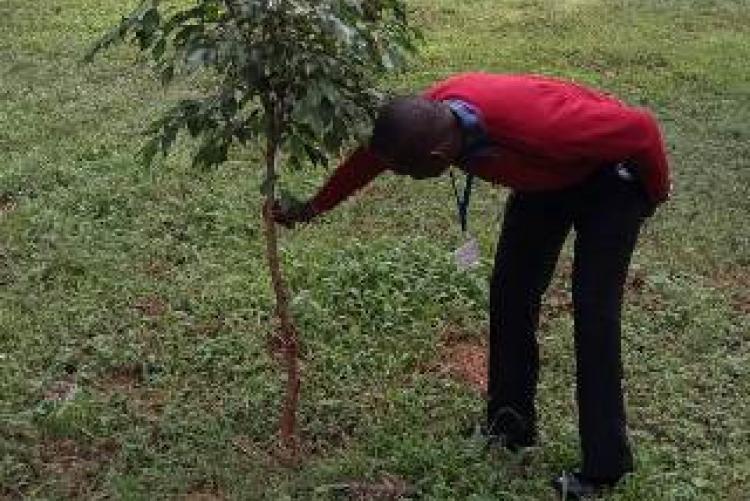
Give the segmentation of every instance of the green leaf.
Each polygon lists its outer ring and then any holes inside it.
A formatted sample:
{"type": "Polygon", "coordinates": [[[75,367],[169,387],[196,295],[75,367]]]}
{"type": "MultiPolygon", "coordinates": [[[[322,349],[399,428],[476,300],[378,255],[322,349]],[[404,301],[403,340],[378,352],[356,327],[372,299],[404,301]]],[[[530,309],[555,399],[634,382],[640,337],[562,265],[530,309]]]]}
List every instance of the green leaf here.
{"type": "Polygon", "coordinates": [[[152,165],[153,160],[158,151],[159,147],[159,142],[155,137],[146,142],[140,151],[140,155],[143,166],[148,166],[152,165]]]}
{"type": "Polygon", "coordinates": [[[158,28],[161,23],[161,17],[157,8],[156,5],[152,5],[151,7],[147,9],[141,14],[140,19],[140,29],[146,32],[152,33],[158,28]]]}
{"type": "Polygon", "coordinates": [[[165,52],[167,45],[167,40],[162,36],[153,46],[152,53],[153,57],[157,60],[161,59],[165,52]]]}
{"type": "Polygon", "coordinates": [[[224,138],[213,136],[206,136],[203,141],[194,157],[193,162],[194,167],[206,168],[221,164],[227,160],[229,144],[224,138]]]}
{"type": "Polygon", "coordinates": [[[165,66],[161,69],[160,76],[161,83],[165,86],[169,84],[173,79],[175,70],[174,65],[170,63],[165,66]]]}

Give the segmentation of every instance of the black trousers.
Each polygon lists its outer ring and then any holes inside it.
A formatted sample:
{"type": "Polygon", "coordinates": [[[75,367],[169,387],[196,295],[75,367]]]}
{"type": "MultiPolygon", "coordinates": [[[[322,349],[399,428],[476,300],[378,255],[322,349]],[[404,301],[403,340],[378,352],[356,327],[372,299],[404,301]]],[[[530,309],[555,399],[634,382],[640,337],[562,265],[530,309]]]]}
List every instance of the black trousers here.
{"type": "Polygon", "coordinates": [[[508,201],[491,284],[491,316],[488,397],[488,426],[492,432],[505,434],[509,441],[518,445],[530,445],[536,438],[535,397],[539,366],[538,347],[536,337],[541,297],[549,285],[560,251],[571,228],[575,230],[573,285],[577,397],[579,409],[579,426],[583,458],[583,475],[600,479],[617,479],[634,467],[626,432],[626,419],[622,388],[621,335],[621,310],[624,285],[632,254],[642,222],[652,211],[640,181],[622,178],[613,167],[605,167],[577,186],[559,191],[531,193],[512,193],[508,201]]]}

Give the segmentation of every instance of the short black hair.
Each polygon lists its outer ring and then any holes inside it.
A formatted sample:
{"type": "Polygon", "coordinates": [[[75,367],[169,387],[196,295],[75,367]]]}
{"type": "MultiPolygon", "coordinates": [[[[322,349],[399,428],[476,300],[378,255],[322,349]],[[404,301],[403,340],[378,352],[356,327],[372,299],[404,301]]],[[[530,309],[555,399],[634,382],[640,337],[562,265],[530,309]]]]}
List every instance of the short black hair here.
{"type": "Polygon", "coordinates": [[[388,100],[380,109],[376,118],[369,146],[376,152],[389,157],[406,158],[410,160],[415,156],[429,152],[429,148],[434,146],[435,139],[441,131],[445,118],[444,110],[434,101],[418,96],[400,96],[388,100]]]}

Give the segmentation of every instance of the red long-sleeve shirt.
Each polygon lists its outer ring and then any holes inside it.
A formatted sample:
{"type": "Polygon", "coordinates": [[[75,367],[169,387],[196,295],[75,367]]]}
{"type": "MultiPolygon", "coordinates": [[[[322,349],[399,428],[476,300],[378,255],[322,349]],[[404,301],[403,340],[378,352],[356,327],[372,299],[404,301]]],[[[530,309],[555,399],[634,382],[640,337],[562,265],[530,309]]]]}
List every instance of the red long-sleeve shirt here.
{"type": "MultiPolygon", "coordinates": [[[[489,182],[501,184],[518,191],[537,191],[561,189],[579,183],[596,170],[623,161],[629,161],[636,166],[650,198],[655,204],[667,200],[670,188],[669,168],[659,127],[653,116],[646,110],[628,106],[614,98],[573,83],[533,75],[503,75],[467,72],[439,82],[425,92],[424,97],[435,101],[458,100],[468,103],[479,112],[487,137],[492,145],[475,155],[460,168],[489,182]]],[[[316,214],[330,210],[387,169],[367,147],[356,151],[340,165],[310,202],[316,214]]]]}

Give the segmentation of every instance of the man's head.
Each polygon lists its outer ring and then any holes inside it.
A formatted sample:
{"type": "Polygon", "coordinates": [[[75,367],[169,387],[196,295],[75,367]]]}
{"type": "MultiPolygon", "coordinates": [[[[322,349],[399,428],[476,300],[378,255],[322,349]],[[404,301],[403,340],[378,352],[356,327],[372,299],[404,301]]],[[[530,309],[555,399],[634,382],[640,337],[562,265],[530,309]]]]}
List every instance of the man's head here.
{"type": "Polygon", "coordinates": [[[381,108],[375,123],[370,145],[376,155],[380,157],[392,171],[419,179],[438,176],[457,158],[461,147],[461,135],[456,118],[446,104],[419,97],[399,97],[388,102],[381,108]]]}

